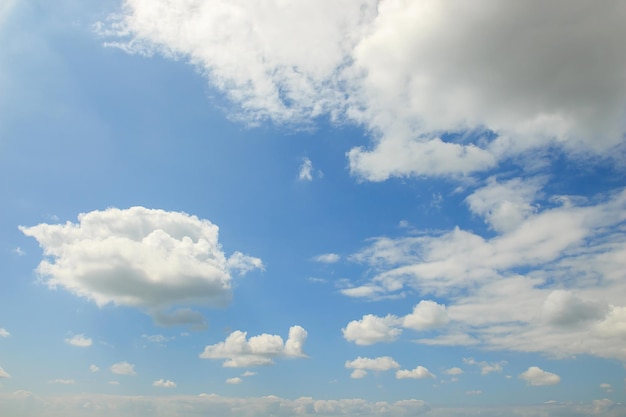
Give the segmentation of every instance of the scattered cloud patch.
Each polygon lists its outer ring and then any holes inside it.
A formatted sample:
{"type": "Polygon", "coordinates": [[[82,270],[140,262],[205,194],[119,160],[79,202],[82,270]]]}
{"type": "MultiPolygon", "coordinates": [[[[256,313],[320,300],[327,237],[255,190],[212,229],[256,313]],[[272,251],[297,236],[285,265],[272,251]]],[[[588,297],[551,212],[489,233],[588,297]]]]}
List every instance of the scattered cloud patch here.
{"type": "Polygon", "coordinates": [[[89,366],[89,368],[92,373],[98,372],[100,368],[97,366],[93,364],[89,366]]]}
{"type": "Polygon", "coordinates": [[[465,392],[466,395],[481,395],[482,393],[482,391],[480,390],[470,390],[465,392]]]}
{"type": "Polygon", "coordinates": [[[247,340],[247,332],[235,331],[228,336],[224,342],[206,346],[200,357],[204,359],[226,359],[222,366],[229,367],[247,367],[269,365],[274,365],[274,358],[302,358],[307,356],[303,351],[303,349],[307,336],[306,330],[300,326],[292,326],[289,331],[288,339],[284,342],[281,336],[277,335],[263,334],[251,337],[247,340]]]}
{"type": "Polygon", "coordinates": [[[137,375],[135,369],[134,370],[135,365],[127,362],[120,362],[113,364],[110,369],[112,373],[122,375],[126,375],[133,376],[137,375]]]}
{"type": "Polygon", "coordinates": [[[553,373],[544,370],[540,368],[535,366],[531,366],[525,372],[521,373],[519,377],[527,382],[528,385],[535,386],[540,386],[555,385],[560,382],[560,377],[553,373]]]}
{"type": "Polygon", "coordinates": [[[493,362],[479,361],[481,362],[476,361],[472,358],[463,358],[463,362],[468,365],[480,367],[481,375],[486,375],[490,373],[497,372],[502,372],[503,370],[502,365],[506,363],[505,361],[499,362],[493,362]]]}
{"type": "Polygon", "coordinates": [[[2,328],[0,328],[0,337],[5,338],[9,337],[10,335],[10,334],[6,329],[2,328]]]}
{"type": "Polygon", "coordinates": [[[356,379],[362,378],[366,376],[368,371],[373,371],[377,372],[400,368],[400,366],[394,359],[388,356],[374,358],[358,357],[351,361],[346,361],[344,366],[348,369],[352,369],[351,378],[356,379]]]}
{"type": "Polygon", "coordinates": [[[317,262],[322,263],[330,264],[338,262],[341,258],[340,255],[333,253],[327,253],[325,254],[321,254],[314,257],[313,260],[317,262]]]}
{"type": "Polygon", "coordinates": [[[9,373],[5,371],[1,366],[0,368],[0,379],[4,379],[9,378],[11,377],[9,373]]]}
{"type": "Polygon", "coordinates": [[[71,379],[54,379],[47,382],[50,384],[70,385],[74,385],[75,384],[75,380],[71,379]]]}
{"type": "Polygon", "coordinates": [[[396,371],[396,379],[422,379],[433,378],[437,377],[426,368],[422,366],[418,366],[411,370],[400,370],[396,371]]]}
{"type": "Polygon", "coordinates": [[[153,382],[152,386],[156,387],[169,388],[174,388],[176,387],[176,383],[173,383],[175,382],[168,380],[160,379],[153,382]]]}
{"type": "Polygon", "coordinates": [[[159,334],[152,335],[142,334],[142,336],[141,337],[149,342],[157,344],[163,345],[169,341],[170,341],[176,338],[174,337],[169,337],[159,334]]]}
{"type": "Polygon", "coordinates": [[[79,334],[67,339],[66,337],[65,342],[68,344],[78,347],[88,347],[92,346],[93,343],[91,338],[85,337],[84,334],[79,334]]]}
{"type": "Polygon", "coordinates": [[[312,163],[310,159],[305,157],[303,160],[299,170],[298,179],[302,181],[312,181],[313,179],[312,173],[313,167],[312,163]]]}
{"type": "Polygon", "coordinates": [[[127,209],[114,208],[80,214],[77,223],[55,224],[42,224],[31,227],[19,227],[24,234],[35,238],[44,250],[44,259],[36,270],[50,288],[61,287],[76,295],[90,299],[100,306],[110,304],[137,307],[152,315],[159,324],[170,325],[187,324],[198,325],[202,317],[187,310],[166,311],[171,307],[185,305],[224,306],[231,298],[231,271],[245,272],[253,268],[262,268],[261,260],[235,252],[230,259],[225,256],[218,241],[218,227],[206,220],[185,213],[135,207],[127,209]]]}
{"type": "Polygon", "coordinates": [[[349,322],[347,326],[342,331],[344,338],[359,345],[369,345],[382,342],[393,342],[398,338],[402,330],[396,327],[400,322],[397,316],[389,315],[383,317],[379,317],[369,314],[364,316],[361,320],[356,320],[349,322]]]}
{"type": "Polygon", "coordinates": [[[240,376],[247,377],[248,377],[256,375],[258,373],[251,371],[247,371],[245,372],[240,376]]]}
{"type": "Polygon", "coordinates": [[[113,381],[108,381],[107,384],[110,385],[120,385],[119,381],[111,380],[113,381]]]}
{"type": "Polygon", "coordinates": [[[451,368],[444,370],[444,374],[449,375],[459,375],[463,374],[463,370],[461,368],[457,367],[452,367],[454,368],[451,368]]]}
{"type": "Polygon", "coordinates": [[[24,256],[26,254],[24,250],[20,247],[19,246],[14,249],[13,248],[13,253],[14,253],[19,256],[24,256]]]}

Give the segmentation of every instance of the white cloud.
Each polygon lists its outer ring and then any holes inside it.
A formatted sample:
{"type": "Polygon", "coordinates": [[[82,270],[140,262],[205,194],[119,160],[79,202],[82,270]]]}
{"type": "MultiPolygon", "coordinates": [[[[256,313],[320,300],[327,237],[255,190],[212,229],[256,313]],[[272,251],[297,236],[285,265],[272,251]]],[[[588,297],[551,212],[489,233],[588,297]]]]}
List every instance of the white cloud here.
{"type": "Polygon", "coordinates": [[[313,179],[312,170],[313,172],[313,167],[312,163],[310,159],[305,157],[303,160],[299,170],[298,179],[302,181],[312,181],[313,179]]]}
{"type": "Polygon", "coordinates": [[[333,253],[328,253],[324,254],[321,254],[314,257],[313,260],[317,262],[330,264],[338,262],[341,258],[340,255],[333,253]]]}
{"type": "Polygon", "coordinates": [[[308,333],[300,326],[292,326],[289,331],[289,337],[284,343],[282,337],[277,335],[263,334],[251,337],[247,340],[247,333],[238,330],[231,333],[224,342],[206,346],[200,357],[206,359],[227,359],[222,366],[229,367],[246,367],[268,365],[274,364],[273,358],[301,358],[306,357],[303,351],[303,347],[308,333]]]}
{"type": "Polygon", "coordinates": [[[175,382],[168,380],[160,379],[153,382],[152,386],[156,387],[169,388],[174,388],[176,387],[176,383],[173,383],[175,382]]]}
{"type": "Polygon", "coordinates": [[[71,385],[73,385],[75,384],[75,380],[71,379],[54,379],[56,380],[51,380],[47,382],[50,384],[71,385]]]}
{"type": "Polygon", "coordinates": [[[364,316],[361,320],[356,320],[349,322],[347,326],[342,330],[344,338],[359,345],[369,345],[381,342],[392,342],[398,338],[402,331],[396,327],[401,323],[398,317],[391,315],[384,317],[379,317],[369,314],[364,316]]]}
{"type": "Polygon", "coordinates": [[[461,368],[457,367],[453,367],[446,370],[443,372],[447,375],[458,375],[463,374],[463,370],[461,368]]]}
{"type": "Polygon", "coordinates": [[[96,373],[94,372],[98,372],[100,368],[97,366],[93,364],[89,366],[89,368],[91,372],[96,373]]]}
{"type": "Polygon", "coordinates": [[[479,367],[481,371],[481,375],[486,375],[490,373],[497,372],[502,372],[503,368],[502,365],[507,362],[491,362],[491,363],[484,361],[477,362],[472,358],[464,358],[463,361],[465,364],[479,367]]]}
{"type": "Polygon", "coordinates": [[[107,383],[108,385],[112,385],[117,386],[115,385],[120,385],[119,381],[111,380],[113,381],[108,381],[107,383]]]}
{"type": "Polygon", "coordinates": [[[247,377],[248,377],[256,375],[256,372],[251,371],[247,371],[245,372],[240,376],[247,377]]]}
{"type": "Polygon", "coordinates": [[[18,246],[13,251],[16,255],[20,256],[24,256],[25,255],[25,251],[18,246]]]}
{"type": "Polygon", "coordinates": [[[418,330],[426,330],[444,326],[449,320],[445,306],[429,300],[422,300],[414,308],[413,312],[403,318],[403,327],[418,330]]]}
{"type": "Polygon", "coordinates": [[[238,377],[231,377],[233,378],[228,378],[226,381],[227,384],[239,384],[243,381],[242,378],[238,377]]]}
{"type": "Polygon", "coordinates": [[[159,344],[164,344],[174,339],[176,337],[169,337],[159,334],[152,335],[142,334],[142,338],[152,343],[159,344]]]}
{"type": "Polygon", "coordinates": [[[37,271],[50,288],[61,287],[79,296],[93,300],[99,306],[110,304],[137,307],[151,314],[157,323],[166,325],[189,324],[202,327],[203,319],[199,314],[186,309],[167,312],[170,307],[184,305],[224,306],[231,298],[231,271],[245,272],[252,268],[262,268],[261,260],[237,253],[227,260],[218,241],[218,227],[208,221],[184,213],[136,207],[123,210],[114,208],[80,214],[78,224],[42,224],[32,227],[19,226],[22,232],[37,239],[44,250],[45,259],[39,264],[37,271]]]}
{"type": "Polygon", "coordinates": [[[10,378],[11,377],[9,373],[5,371],[1,366],[0,368],[0,379],[6,378],[10,378]]]}
{"type": "Polygon", "coordinates": [[[545,371],[540,368],[535,366],[531,366],[525,372],[521,373],[519,377],[527,382],[528,385],[535,386],[539,386],[554,385],[560,383],[560,377],[553,373],[545,371]]]}
{"type": "Polygon", "coordinates": [[[608,312],[608,306],[600,303],[587,301],[583,300],[570,292],[565,290],[554,290],[547,296],[542,305],[542,314],[546,321],[551,324],[561,326],[575,325],[584,322],[604,319],[608,312]]]}
{"type": "Polygon", "coordinates": [[[399,364],[392,358],[388,356],[374,358],[358,357],[354,360],[345,362],[345,368],[354,370],[351,375],[351,378],[355,379],[362,378],[367,375],[367,371],[373,371],[377,372],[390,370],[399,368],[399,364]]]}
{"type": "Polygon", "coordinates": [[[66,338],[65,341],[68,344],[79,347],[88,347],[92,346],[92,339],[90,338],[85,337],[84,334],[79,334],[77,335],[76,335],[71,338],[66,338]]]}
{"type": "Polygon", "coordinates": [[[112,373],[122,375],[129,375],[133,376],[137,374],[136,373],[134,367],[136,365],[126,362],[120,362],[113,364],[110,369],[112,373]]]}
{"type": "Polygon", "coordinates": [[[2,328],[0,328],[0,337],[6,338],[10,336],[10,334],[6,329],[2,328]]]}
{"type": "Polygon", "coordinates": [[[482,393],[482,391],[480,390],[470,390],[465,392],[466,395],[481,395],[482,393]]]}
{"type": "Polygon", "coordinates": [[[431,373],[428,369],[422,366],[418,366],[411,370],[400,370],[396,371],[396,379],[418,379],[435,378],[435,375],[431,373]]]}

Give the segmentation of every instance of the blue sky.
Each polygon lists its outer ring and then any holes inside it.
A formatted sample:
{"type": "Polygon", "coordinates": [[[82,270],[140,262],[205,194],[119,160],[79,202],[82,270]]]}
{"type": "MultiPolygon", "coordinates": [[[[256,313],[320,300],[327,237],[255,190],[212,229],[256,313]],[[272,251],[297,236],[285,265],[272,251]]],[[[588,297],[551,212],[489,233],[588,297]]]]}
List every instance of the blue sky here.
{"type": "Polygon", "coordinates": [[[0,187],[0,412],[12,416],[196,416],[434,416],[618,416],[626,414],[626,185],[625,172],[626,92],[625,5],[618,1],[493,2],[372,0],[234,1],[132,0],[79,4],[71,1],[5,0],[0,3],[0,187]]]}

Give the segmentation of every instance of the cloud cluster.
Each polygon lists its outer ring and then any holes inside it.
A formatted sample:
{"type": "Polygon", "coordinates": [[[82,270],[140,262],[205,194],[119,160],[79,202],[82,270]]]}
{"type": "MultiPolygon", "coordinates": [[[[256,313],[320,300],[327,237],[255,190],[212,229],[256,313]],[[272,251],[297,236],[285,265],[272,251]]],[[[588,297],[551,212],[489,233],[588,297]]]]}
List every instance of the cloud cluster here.
{"type": "Polygon", "coordinates": [[[276,0],[261,2],[215,1],[201,5],[177,0],[126,0],[120,12],[97,28],[110,44],[132,53],[161,55],[188,60],[234,103],[240,117],[253,122],[268,118],[278,122],[306,123],[317,116],[328,115],[363,125],[373,136],[372,147],[355,147],[348,154],[353,174],[377,182],[393,176],[422,175],[464,175],[491,168],[508,157],[555,144],[580,155],[583,150],[603,153],[623,142],[626,83],[623,76],[626,55],[619,40],[625,37],[626,6],[618,0],[591,4],[582,0],[570,1],[565,8],[560,3],[530,2],[503,3],[491,0],[463,1],[360,0],[356,1],[307,0],[289,4],[276,0]]]}
{"type": "Polygon", "coordinates": [[[369,314],[363,316],[361,320],[356,320],[349,322],[347,326],[342,330],[344,338],[359,345],[369,345],[382,342],[392,342],[396,340],[402,332],[402,327],[420,331],[428,330],[438,328],[446,325],[449,321],[445,306],[429,300],[422,300],[414,307],[413,312],[403,317],[399,317],[392,315],[381,317],[369,314]]]}
{"type": "Polygon", "coordinates": [[[604,357],[626,359],[622,346],[626,331],[626,284],[622,276],[626,267],[626,190],[619,190],[589,199],[566,195],[542,200],[541,180],[536,178],[525,180],[500,180],[491,178],[471,193],[465,200],[473,213],[482,217],[495,234],[488,237],[458,227],[450,231],[428,232],[391,239],[382,237],[371,240],[370,245],[349,259],[366,264],[373,275],[367,282],[341,290],[345,296],[374,299],[415,292],[421,297],[435,296],[446,300],[446,306],[424,301],[414,309],[414,313],[403,318],[390,314],[384,317],[369,315],[350,323],[344,330],[344,337],[360,344],[391,342],[398,338],[403,327],[432,331],[417,342],[434,345],[476,345],[489,348],[545,353],[560,356],[584,353],[604,357]]]}
{"type": "Polygon", "coordinates": [[[525,372],[521,373],[519,377],[527,382],[528,385],[534,386],[557,385],[560,381],[560,377],[553,373],[544,370],[540,368],[535,366],[530,366],[525,372]]]}
{"type": "Polygon", "coordinates": [[[37,271],[48,286],[63,288],[79,296],[91,299],[100,306],[110,303],[140,308],[152,315],[156,322],[165,326],[182,324],[203,325],[205,321],[200,314],[187,309],[167,310],[175,306],[196,305],[224,306],[231,298],[231,274],[264,267],[260,260],[237,252],[229,258],[225,256],[218,241],[218,227],[208,221],[183,213],[137,207],[126,209],[112,208],[80,214],[78,223],[54,224],[42,224],[31,227],[19,226],[23,234],[36,238],[44,251],[45,259],[39,264],[37,271]]]}
{"type": "Polygon", "coordinates": [[[466,365],[476,366],[480,367],[481,375],[486,375],[493,372],[502,372],[503,368],[502,365],[506,362],[493,362],[489,363],[485,361],[477,361],[472,358],[464,358],[463,361],[466,365]]]}
{"type": "Polygon", "coordinates": [[[307,335],[306,330],[300,326],[292,326],[289,330],[289,336],[285,342],[280,335],[263,334],[247,338],[247,332],[237,330],[233,332],[222,342],[212,345],[208,345],[199,356],[204,359],[226,359],[222,366],[227,367],[246,367],[272,365],[275,358],[302,358],[307,357],[303,350],[307,335]]]}

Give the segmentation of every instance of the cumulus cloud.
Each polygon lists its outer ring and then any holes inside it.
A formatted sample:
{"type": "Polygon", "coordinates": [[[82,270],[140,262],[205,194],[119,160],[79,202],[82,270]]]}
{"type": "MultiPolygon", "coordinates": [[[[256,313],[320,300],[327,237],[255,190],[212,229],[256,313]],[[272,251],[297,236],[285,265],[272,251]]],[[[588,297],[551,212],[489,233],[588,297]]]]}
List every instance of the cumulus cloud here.
{"type": "Polygon", "coordinates": [[[11,377],[9,373],[5,371],[1,366],[0,369],[0,378],[9,378],[11,377]]]}
{"type": "Polygon", "coordinates": [[[239,384],[243,381],[242,378],[238,377],[234,377],[226,379],[226,383],[229,384],[239,384]]]}
{"type": "Polygon", "coordinates": [[[169,388],[175,388],[177,384],[169,380],[160,379],[153,382],[152,386],[156,387],[169,388]]]}
{"type": "Polygon", "coordinates": [[[247,332],[237,330],[231,333],[224,342],[206,346],[200,357],[206,359],[226,359],[222,366],[229,367],[245,367],[269,365],[274,364],[274,358],[302,358],[307,356],[302,350],[307,337],[307,331],[300,326],[292,326],[289,330],[288,340],[284,341],[280,335],[263,334],[247,338],[247,332]]]}
{"type": "Polygon", "coordinates": [[[93,343],[91,338],[85,337],[84,334],[80,334],[76,335],[71,338],[66,338],[65,341],[68,344],[79,347],[90,347],[93,343]]]}
{"type": "Polygon", "coordinates": [[[325,254],[321,254],[314,257],[313,260],[317,262],[323,263],[330,264],[338,262],[341,258],[340,255],[333,253],[327,253],[325,254]]]}
{"type": "Polygon", "coordinates": [[[413,312],[403,318],[403,327],[418,330],[425,330],[440,327],[448,323],[449,319],[446,310],[445,306],[429,300],[422,300],[414,308],[413,312]]]}
{"type": "Polygon", "coordinates": [[[388,356],[374,358],[358,357],[354,360],[345,362],[345,368],[354,370],[351,374],[351,378],[356,379],[362,378],[366,376],[368,371],[373,371],[377,372],[400,368],[400,366],[394,359],[388,356]]]}
{"type": "Polygon", "coordinates": [[[0,337],[6,338],[10,336],[10,334],[6,329],[2,328],[0,328],[0,337]]]}
{"type": "Polygon", "coordinates": [[[126,375],[135,376],[136,372],[134,368],[136,366],[133,364],[131,364],[127,362],[119,362],[114,364],[113,364],[110,369],[112,373],[122,375],[126,375]]]}
{"type": "Polygon", "coordinates": [[[398,338],[402,330],[396,327],[401,323],[398,317],[391,315],[384,317],[380,317],[369,314],[364,316],[361,320],[356,320],[349,322],[347,326],[342,330],[344,338],[359,345],[369,345],[381,342],[392,342],[398,338]]]}
{"type": "Polygon", "coordinates": [[[215,1],[200,6],[175,0],[152,1],[126,0],[122,9],[98,28],[111,45],[132,53],[148,54],[159,53],[168,57],[186,59],[233,102],[239,117],[251,122],[269,118],[277,122],[307,123],[321,115],[350,120],[372,133],[372,146],[354,148],[348,154],[351,172],[366,180],[381,181],[393,176],[422,175],[465,175],[494,167],[509,156],[552,145],[577,153],[583,150],[604,153],[623,142],[626,83],[622,75],[626,64],[626,55],[619,41],[625,37],[626,6],[617,0],[593,4],[580,0],[568,3],[567,9],[556,3],[474,1],[471,5],[462,0],[445,1],[369,0],[349,1],[309,0],[287,5],[275,0],[260,3],[215,1]]]}
{"type": "Polygon", "coordinates": [[[605,318],[608,312],[608,306],[600,303],[587,301],[583,300],[570,292],[565,290],[554,290],[547,296],[542,305],[542,313],[546,321],[553,325],[568,326],[592,320],[599,320],[605,318]]]}
{"type": "Polygon", "coordinates": [[[420,379],[435,378],[435,375],[431,373],[428,369],[422,366],[418,366],[411,370],[400,370],[396,371],[396,379],[420,379]]]}
{"type": "Polygon", "coordinates": [[[91,372],[96,373],[94,372],[98,372],[100,368],[97,366],[93,364],[89,366],[89,368],[91,372]]]}
{"type": "Polygon", "coordinates": [[[183,213],[137,207],[126,209],[112,208],[80,214],[78,223],[54,224],[42,224],[31,227],[19,226],[24,234],[35,238],[43,249],[45,257],[36,270],[50,288],[61,287],[77,295],[92,300],[99,306],[110,304],[137,307],[152,315],[158,324],[167,325],[189,324],[201,327],[204,323],[202,316],[187,309],[167,310],[175,306],[187,305],[224,306],[231,298],[231,271],[245,272],[253,268],[262,268],[261,260],[238,253],[227,259],[218,241],[218,227],[208,221],[183,213]]]}
{"type": "Polygon", "coordinates": [[[535,386],[539,386],[554,385],[560,383],[560,377],[552,372],[545,371],[540,368],[535,366],[531,366],[524,372],[519,375],[520,378],[526,381],[528,385],[535,386]]]}

